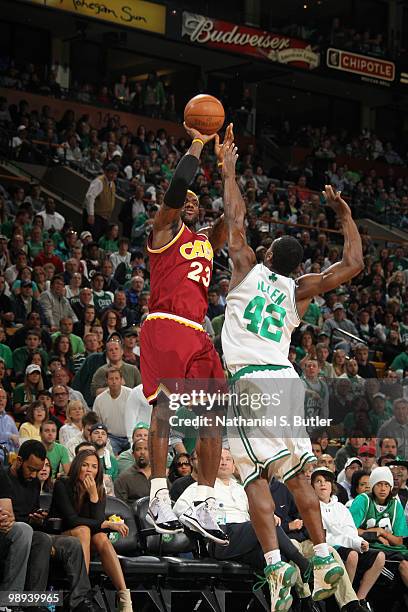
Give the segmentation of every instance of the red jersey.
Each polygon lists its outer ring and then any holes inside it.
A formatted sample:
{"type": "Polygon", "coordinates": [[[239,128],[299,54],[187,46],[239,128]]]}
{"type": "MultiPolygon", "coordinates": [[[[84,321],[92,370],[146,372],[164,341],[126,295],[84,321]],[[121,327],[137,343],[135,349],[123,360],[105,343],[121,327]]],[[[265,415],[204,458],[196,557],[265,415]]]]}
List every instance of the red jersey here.
{"type": "Polygon", "coordinates": [[[149,313],[161,312],[179,316],[201,324],[204,320],[208,307],[208,289],[211,280],[213,264],[213,249],[206,235],[193,232],[183,224],[176,236],[166,245],[158,249],[151,248],[152,233],[149,237],[147,249],[149,253],[150,263],[150,284],[151,288],[149,304],[149,313]]]}

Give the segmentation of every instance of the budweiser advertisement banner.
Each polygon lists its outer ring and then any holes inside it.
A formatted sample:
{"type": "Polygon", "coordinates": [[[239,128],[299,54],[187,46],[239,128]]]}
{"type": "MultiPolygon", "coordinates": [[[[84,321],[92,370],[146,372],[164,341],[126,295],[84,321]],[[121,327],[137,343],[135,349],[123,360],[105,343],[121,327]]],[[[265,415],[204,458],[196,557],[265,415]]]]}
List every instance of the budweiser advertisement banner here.
{"type": "Polygon", "coordinates": [[[197,14],[183,12],[182,37],[193,43],[199,44],[210,48],[219,49],[248,56],[310,70],[319,67],[320,54],[314,51],[306,41],[285,36],[242,25],[238,25],[197,14]]]}
{"type": "Polygon", "coordinates": [[[327,49],[327,66],[333,69],[358,75],[362,80],[382,85],[389,85],[395,80],[395,64],[390,61],[382,59],[333,48],[327,49]]]}

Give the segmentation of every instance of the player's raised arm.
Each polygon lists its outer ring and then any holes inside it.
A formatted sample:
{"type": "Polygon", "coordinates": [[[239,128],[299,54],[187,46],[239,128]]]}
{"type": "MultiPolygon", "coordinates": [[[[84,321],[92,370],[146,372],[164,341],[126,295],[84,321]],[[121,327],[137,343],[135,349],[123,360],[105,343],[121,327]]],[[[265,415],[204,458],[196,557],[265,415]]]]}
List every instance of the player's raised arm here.
{"type": "Polygon", "coordinates": [[[312,297],[327,292],[336,288],[343,283],[347,282],[360,273],[364,266],[361,238],[356,225],[352,217],[350,209],[348,205],[341,197],[340,192],[335,192],[330,185],[326,185],[323,193],[329,206],[333,209],[340,220],[344,236],[344,243],[342,259],[328,268],[323,272],[319,274],[308,274],[303,276],[298,279],[298,286],[296,292],[296,300],[299,313],[301,316],[306,309],[312,297]]]}
{"type": "MultiPolygon", "coordinates": [[[[223,247],[227,240],[227,232],[224,220],[224,213],[221,216],[217,218],[212,226],[200,229],[200,233],[206,233],[214,251],[216,251],[223,247]]],[[[224,138],[223,143],[220,143],[219,135],[217,133],[215,136],[214,150],[217,158],[217,164],[220,169],[223,165],[225,148],[233,143],[234,140],[233,125],[231,122],[227,127],[224,138]]]]}
{"type": "Polygon", "coordinates": [[[192,143],[188,151],[181,159],[172,178],[170,185],[164,197],[164,203],[160,208],[154,219],[153,227],[152,246],[155,249],[160,248],[170,242],[180,228],[181,224],[180,215],[185,202],[187,191],[197,172],[199,159],[204,145],[215,137],[215,134],[211,135],[205,135],[194,129],[188,127],[184,124],[185,129],[192,139],[192,143]]]}
{"type": "Polygon", "coordinates": [[[253,267],[256,263],[256,258],[254,253],[247,243],[245,225],[245,220],[246,210],[245,203],[237,183],[235,174],[236,162],[238,158],[237,149],[233,143],[224,147],[223,173],[224,185],[224,219],[227,229],[227,239],[229,251],[234,267],[231,280],[230,289],[236,286],[253,267]]]}

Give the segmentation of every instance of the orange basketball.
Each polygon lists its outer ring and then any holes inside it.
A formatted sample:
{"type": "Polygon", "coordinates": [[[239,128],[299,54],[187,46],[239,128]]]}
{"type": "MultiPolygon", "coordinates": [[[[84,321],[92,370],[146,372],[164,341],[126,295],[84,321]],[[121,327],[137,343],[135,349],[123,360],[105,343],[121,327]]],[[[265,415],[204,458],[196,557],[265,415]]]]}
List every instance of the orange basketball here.
{"type": "Polygon", "coordinates": [[[210,95],[205,94],[201,94],[192,98],[187,104],[184,111],[184,120],[187,126],[196,129],[200,132],[208,135],[216,133],[222,128],[225,118],[225,112],[222,104],[218,99],[210,95]]]}

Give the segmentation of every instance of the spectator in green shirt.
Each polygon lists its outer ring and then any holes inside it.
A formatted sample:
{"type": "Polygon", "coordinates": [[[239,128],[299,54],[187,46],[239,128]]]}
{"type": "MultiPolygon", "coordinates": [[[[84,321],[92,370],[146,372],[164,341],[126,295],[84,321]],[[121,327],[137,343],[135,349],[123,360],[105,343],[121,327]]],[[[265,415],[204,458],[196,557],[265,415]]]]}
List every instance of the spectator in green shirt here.
{"type": "Polygon", "coordinates": [[[51,337],[53,341],[62,334],[68,336],[69,338],[72,350],[72,354],[74,357],[78,354],[81,354],[85,352],[84,344],[82,338],[72,333],[74,324],[72,318],[67,316],[61,319],[60,324],[60,331],[53,333],[51,337]]]}
{"type": "Polygon", "coordinates": [[[103,249],[107,253],[112,253],[118,251],[119,247],[119,228],[117,224],[110,224],[107,229],[104,235],[100,238],[98,242],[98,246],[103,249]]]}
{"type": "Polygon", "coordinates": [[[322,321],[322,315],[321,310],[317,303],[313,300],[309,305],[307,309],[302,318],[302,320],[308,324],[312,325],[315,327],[321,327],[322,321]]]}
{"type": "Polygon", "coordinates": [[[408,368],[408,340],[406,340],[406,345],[405,352],[400,353],[392,362],[390,368],[391,369],[395,371],[398,370],[404,370],[408,368]]]}
{"type": "Polygon", "coordinates": [[[13,353],[13,366],[16,377],[21,379],[26,367],[35,351],[41,354],[42,361],[45,367],[47,367],[48,361],[47,353],[40,347],[41,343],[41,335],[39,331],[32,329],[27,333],[25,341],[26,346],[15,349],[13,353]]]}
{"type": "Polygon", "coordinates": [[[67,475],[71,464],[70,463],[68,451],[65,446],[56,442],[57,434],[57,427],[54,421],[49,420],[42,423],[40,429],[41,440],[45,447],[47,452],[47,457],[51,465],[52,471],[52,477],[55,478],[59,472],[63,471],[67,475]]]}
{"type": "Polygon", "coordinates": [[[9,346],[0,342],[0,358],[4,361],[6,369],[8,373],[9,374],[13,368],[13,359],[12,352],[9,346]]]}

